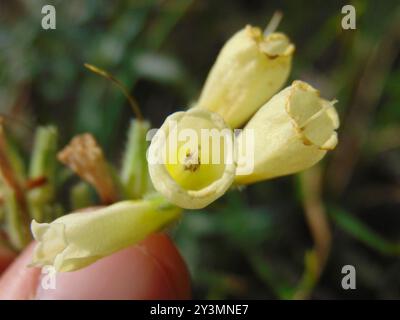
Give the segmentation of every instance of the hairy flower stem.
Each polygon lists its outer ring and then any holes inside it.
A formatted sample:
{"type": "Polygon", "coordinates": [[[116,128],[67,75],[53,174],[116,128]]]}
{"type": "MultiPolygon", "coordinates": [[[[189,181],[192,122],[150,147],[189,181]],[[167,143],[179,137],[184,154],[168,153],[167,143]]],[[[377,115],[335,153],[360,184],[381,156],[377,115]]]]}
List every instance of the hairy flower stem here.
{"type": "Polygon", "coordinates": [[[4,205],[6,228],[7,233],[10,243],[15,249],[20,250],[30,241],[29,221],[30,221],[23,187],[18,179],[8,156],[8,145],[6,139],[3,125],[0,120],[0,180],[1,184],[2,198],[4,205]]]}
{"type": "Polygon", "coordinates": [[[48,127],[40,127],[36,130],[34,145],[29,171],[29,177],[28,184],[33,187],[28,192],[28,204],[31,216],[34,219],[41,222],[53,220],[55,193],[56,188],[55,185],[56,165],[57,161],[56,157],[57,147],[57,141],[58,135],[55,127],[50,126],[48,127]]]}
{"type": "Polygon", "coordinates": [[[150,127],[150,123],[146,121],[140,121],[132,120],[130,126],[128,133],[128,138],[124,154],[121,173],[121,181],[124,191],[125,197],[129,199],[138,199],[143,197],[143,195],[152,190],[152,185],[148,171],[148,166],[146,156],[146,152],[148,145],[146,139],[146,135],[150,127]]]}

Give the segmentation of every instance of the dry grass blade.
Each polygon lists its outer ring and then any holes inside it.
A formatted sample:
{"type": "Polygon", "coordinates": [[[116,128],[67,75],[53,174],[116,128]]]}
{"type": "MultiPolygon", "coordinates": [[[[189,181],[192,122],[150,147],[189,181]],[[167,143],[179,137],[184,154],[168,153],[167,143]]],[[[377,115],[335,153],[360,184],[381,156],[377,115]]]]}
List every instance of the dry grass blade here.
{"type": "Polygon", "coordinates": [[[86,63],[83,65],[89,70],[109,80],[119,87],[122,92],[129,102],[132,109],[138,120],[142,121],[144,119],[140,109],[139,105],[134,97],[130,94],[128,89],[124,84],[111,74],[108,72],[93,65],[86,63]]]}
{"type": "Polygon", "coordinates": [[[314,242],[314,249],[306,254],[306,269],[303,275],[303,279],[298,289],[294,295],[294,299],[304,299],[308,298],[318,281],[323,271],[330,253],[332,240],[332,236],[325,208],[321,197],[322,189],[322,171],[319,166],[315,166],[300,175],[303,197],[303,205],[306,219],[314,242]]]}

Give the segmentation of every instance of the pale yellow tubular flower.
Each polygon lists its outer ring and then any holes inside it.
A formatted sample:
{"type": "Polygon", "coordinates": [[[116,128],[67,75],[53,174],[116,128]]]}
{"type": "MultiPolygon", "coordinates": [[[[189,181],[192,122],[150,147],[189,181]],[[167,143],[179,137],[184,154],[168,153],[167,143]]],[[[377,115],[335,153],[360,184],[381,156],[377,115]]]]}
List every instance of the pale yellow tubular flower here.
{"type": "Polygon", "coordinates": [[[243,175],[237,175],[236,182],[240,184],[246,184],[258,181],[295,173],[308,168],[312,166],[322,159],[328,150],[334,149],[338,142],[336,130],[339,126],[339,119],[334,106],[335,101],[328,101],[321,98],[318,91],[303,81],[294,81],[292,85],[278,93],[255,114],[238,137],[238,149],[246,148],[244,136],[247,130],[252,130],[254,135],[254,169],[251,174],[243,175]]]}
{"type": "Polygon", "coordinates": [[[220,115],[201,108],[194,108],[184,112],[177,112],[169,116],[153,138],[149,150],[148,158],[150,175],[155,189],[171,202],[183,208],[190,209],[198,209],[206,206],[224,194],[231,185],[235,176],[236,164],[233,158],[233,132],[225,123],[220,115]]]}
{"type": "Polygon", "coordinates": [[[156,232],[180,218],[182,209],[172,205],[164,200],[158,198],[155,199],[119,202],[110,206],[87,212],[74,213],[60,217],[51,223],[39,223],[33,221],[31,227],[33,235],[37,243],[33,256],[32,265],[37,266],[53,265],[58,272],[73,271],[84,267],[107,255],[139,242],[152,233],[156,232]]]}
{"type": "Polygon", "coordinates": [[[209,74],[197,104],[199,106],[218,113],[224,118],[225,122],[233,128],[238,128],[243,124],[269,99],[284,85],[290,72],[292,57],[295,47],[284,33],[272,33],[264,35],[260,28],[248,25],[233,36],[224,46],[218,56],[216,61],[209,74]]]}

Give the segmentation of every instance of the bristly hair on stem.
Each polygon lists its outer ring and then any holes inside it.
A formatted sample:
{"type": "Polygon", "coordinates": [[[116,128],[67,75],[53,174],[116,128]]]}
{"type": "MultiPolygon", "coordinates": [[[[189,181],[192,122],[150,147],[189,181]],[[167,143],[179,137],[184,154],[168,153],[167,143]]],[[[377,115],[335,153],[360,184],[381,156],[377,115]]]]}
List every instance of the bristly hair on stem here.
{"type": "Polygon", "coordinates": [[[129,93],[129,91],[125,85],[120,81],[108,72],[93,65],[86,63],[83,65],[89,70],[111,81],[118,86],[124,95],[128,100],[132,109],[138,120],[143,121],[144,119],[140,108],[138,103],[134,97],[129,93]]]}

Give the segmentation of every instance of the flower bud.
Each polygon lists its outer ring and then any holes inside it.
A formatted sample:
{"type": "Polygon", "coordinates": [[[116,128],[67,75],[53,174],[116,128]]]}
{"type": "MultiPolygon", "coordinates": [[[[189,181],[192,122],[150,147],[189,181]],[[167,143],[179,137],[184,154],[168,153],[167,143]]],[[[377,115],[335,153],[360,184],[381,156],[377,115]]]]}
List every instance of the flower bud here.
{"type": "Polygon", "coordinates": [[[254,115],[238,138],[239,149],[245,148],[243,136],[247,130],[252,130],[254,135],[254,168],[252,173],[247,175],[239,175],[235,178],[238,183],[245,184],[276,177],[295,173],[310,167],[323,158],[327,151],[334,149],[338,141],[336,130],[339,126],[339,120],[334,105],[335,101],[331,102],[320,98],[318,91],[303,81],[294,81],[292,85],[278,93],[254,115]]]}
{"type": "Polygon", "coordinates": [[[38,223],[33,220],[31,227],[34,238],[38,242],[33,255],[32,266],[39,266],[52,265],[59,272],[73,271],[85,267],[101,258],[119,250],[139,242],[152,233],[156,232],[172,222],[180,218],[182,210],[168,203],[162,198],[145,200],[120,202],[110,206],[84,213],[74,213],[60,217],[51,223],[38,223]]]}
{"type": "Polygon", "coordinates": [[[206,206],[224,194],[234,180],[236,165],[233,158],[233,133],[218,114],[199,108],[194,108],[184,112],[177,112],[169,116],[153,138],[149,150],[148,160],[150,177],[156,190],[174,204],[187,209],[198,209],[206,206]]]}
{"type": "Polygon", "coordinates": [[[224,118],[225,122],[233,128],[239,127],[249,119],[258,109],[264,103],[283,86],[289,75],[292,57],[295,47],[283,33],[272,33],[264,36],[261,29],[248,25],[237,33],[225,44],[209,74],[199,99],[197,106],[219,113],[224,118]]]}

